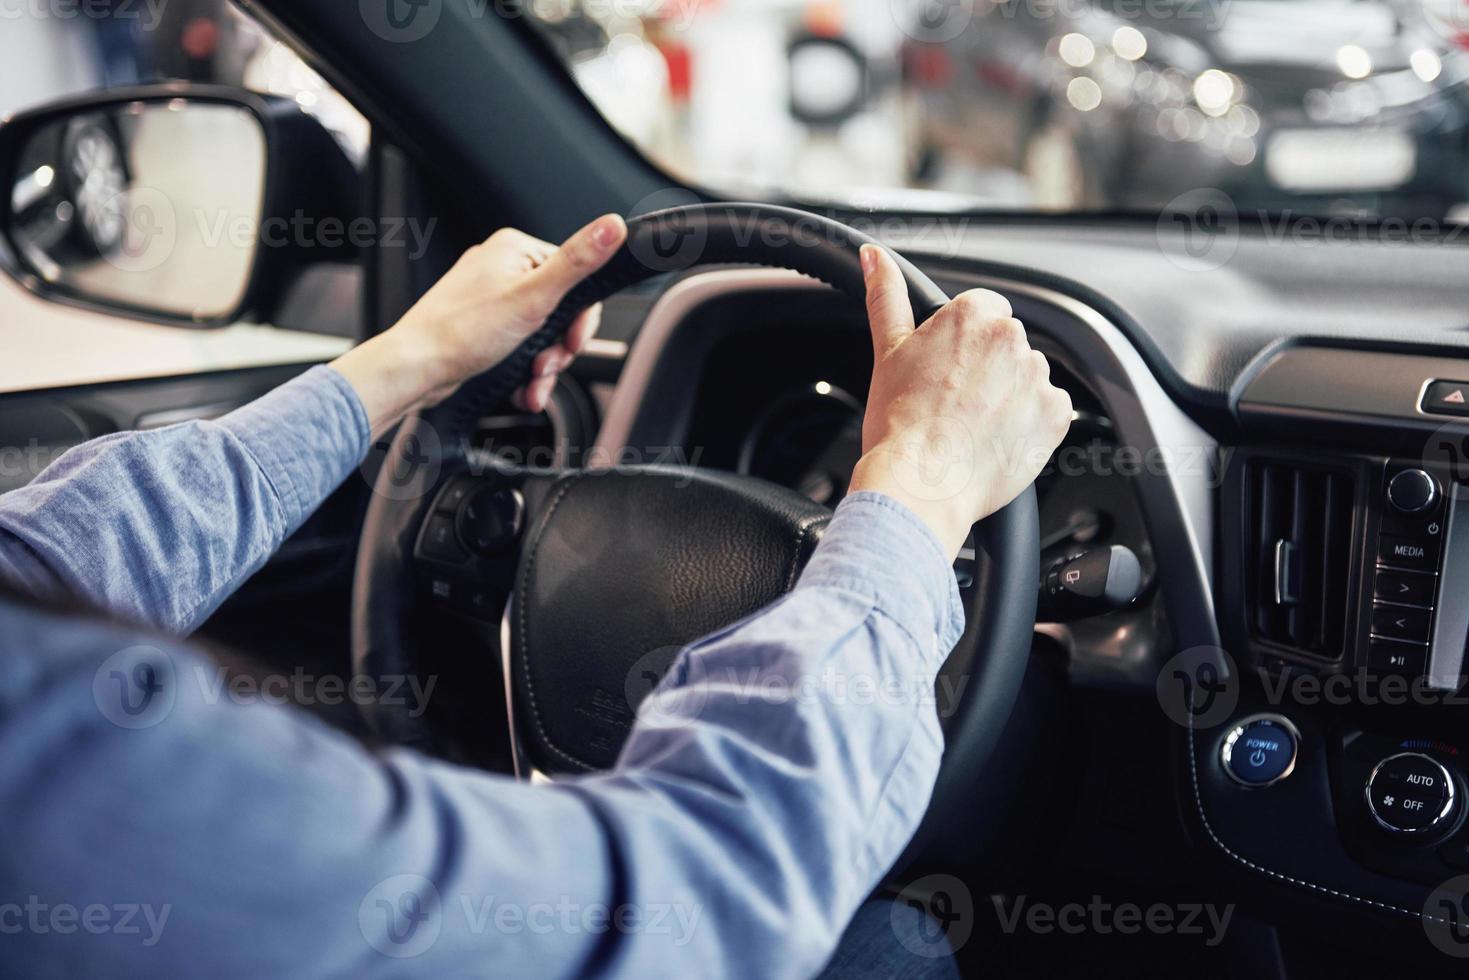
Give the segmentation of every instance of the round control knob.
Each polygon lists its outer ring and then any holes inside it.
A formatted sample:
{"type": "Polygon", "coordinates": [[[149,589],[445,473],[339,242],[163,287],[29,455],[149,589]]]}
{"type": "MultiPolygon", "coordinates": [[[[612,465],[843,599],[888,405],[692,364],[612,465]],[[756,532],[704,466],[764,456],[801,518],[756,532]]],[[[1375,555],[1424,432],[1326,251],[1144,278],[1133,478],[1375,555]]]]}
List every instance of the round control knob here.
{"type": "Polygon", "coordinates": [[[1427,755],[1409,752],[1391,756],[1381,761],[1373,770],[1366,784],[1366,801],[1369,812],[1376,823],[1387,832],[1401,836],[1425,836],[1447,824],[1453,815],[1456,804],[1455,782],[1445,767],[1427,755]]]}
{"type": "Polygon", "coordinates": [[[473,551],[482,555],[500,551],[516,540],[523,526],[525,509],[524,497],[519,490],[506,488],[495,489],[485,488],[468,498],[462,506],[458,516],[458,530],[461,540],[473,551]]]}
{"type": "Polygon", "coordinates": [[[1221,762],[1226,773],[1238,783],[1251,788],[1259,788],[1271,785],[1289,776],[1294,770],[1299,742],[1299,732],[1289,720],[1279,715],[1262,714],[1245,718],[1233,726],[1221,746],[1221,762]]]}
{"type": "Polygon", "coordinates": [[[1437,503],[1439,491],[1436,481],[1430,474],[1420,469],[1406,469],[1395,474],[1389,482],[1387,489],[1387,499],[1394,508],[1404,514],[1416,514],[1429,510],[1437,503]]]}

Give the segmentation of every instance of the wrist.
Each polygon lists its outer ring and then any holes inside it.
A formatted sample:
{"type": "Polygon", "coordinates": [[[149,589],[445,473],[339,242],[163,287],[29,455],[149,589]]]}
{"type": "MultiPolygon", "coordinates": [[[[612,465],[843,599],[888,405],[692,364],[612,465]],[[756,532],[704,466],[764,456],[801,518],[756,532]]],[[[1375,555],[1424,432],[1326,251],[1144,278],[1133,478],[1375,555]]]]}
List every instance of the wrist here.
{"type": "Polygon", "coordinates": [[[879,493],[900,503],[929,528],[944,549],[951,560],[956,556],[970,532],[973,521],[969,518],[970,509],[959,499],[952,497],[930,499],[920,493],[913,492],[910,486],[914,481],[899,474],[881,452],[869,452],[863,456],[854,469],[848,493],[864,491],[879,493]]]}
{"type": "Polygon", "coordinates": [[[429,394],[444,384],[443,378],[447,373],[432,352],[395,328],[371,338],[340,357],[332,365],[354,388],[368,416],[372,430],[376,432],[390,425],[425,400],[429,394]]]}

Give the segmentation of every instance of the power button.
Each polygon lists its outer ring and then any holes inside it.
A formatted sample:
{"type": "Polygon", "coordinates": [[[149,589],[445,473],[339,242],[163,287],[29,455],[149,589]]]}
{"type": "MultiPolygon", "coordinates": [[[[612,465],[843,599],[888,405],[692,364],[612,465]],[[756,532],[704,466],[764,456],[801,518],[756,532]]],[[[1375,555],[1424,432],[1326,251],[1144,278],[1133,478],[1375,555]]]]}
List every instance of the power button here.
{"type": "Polygon", "coordinates": [[[1294,769],[1299,742],[1299,732],[1289,720],[1279,715],[1263,714],[1246,718],[1235,724],[1221,746],[1221,761],[1226,773],[1238,783],[1253,788],[1269,786],[1289,776],[1294,769]]]}

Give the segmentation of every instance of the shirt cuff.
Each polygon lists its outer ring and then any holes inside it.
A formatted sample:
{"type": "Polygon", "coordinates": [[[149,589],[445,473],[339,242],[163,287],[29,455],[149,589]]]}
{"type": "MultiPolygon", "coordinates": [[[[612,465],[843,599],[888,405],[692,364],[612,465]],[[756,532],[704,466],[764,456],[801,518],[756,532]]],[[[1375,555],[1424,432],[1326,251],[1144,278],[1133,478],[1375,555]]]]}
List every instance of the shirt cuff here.
{"type": "Polygon", "coordinates": [[[904,505],[888,495],[864,490],[847,496],[838,507],[797,587],[833,587],[854,591],[872,598],[879,609],[904,628],[926,649],[930,640],[936,640],[937,657],[943,658],[954,648],[964,630],[964,613],[952,565],[947,554],[931,529],[904,505]]]}
{"type": "Polygon", "coordinates": [[[359,397],[346,379],[331,366],[319,365],[249,404],[218,419],[216,423],[239,439],[256,459],[281,502],[287,533],[299,526],[364,459],[370,442],[370,424],[359,397]]]}

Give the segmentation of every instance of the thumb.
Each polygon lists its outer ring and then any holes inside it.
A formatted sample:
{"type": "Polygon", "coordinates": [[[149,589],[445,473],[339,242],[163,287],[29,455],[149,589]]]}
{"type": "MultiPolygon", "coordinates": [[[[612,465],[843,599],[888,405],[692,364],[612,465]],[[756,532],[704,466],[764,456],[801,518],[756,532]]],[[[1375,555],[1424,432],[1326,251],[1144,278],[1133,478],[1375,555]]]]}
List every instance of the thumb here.
{"type": "Polygon", "coordinates": [[[548,258],[528,275],[529,291],[548,311],[556,306],[570,290],[584,279],[602,267],[626,238],[627,230],[623,219],[615,214],[607,214],[598,218],[573,234],[548,258]]]}
{"type": "Polygon", "coordinates": [[[876,352],[880,355],[890,351],[915,330],[914,316],[908,295],[906,282],[896,263],[887,251],[874,245],[866,244],[861,247],[860,254],[866,286],[866,304],[876,352]]]}

